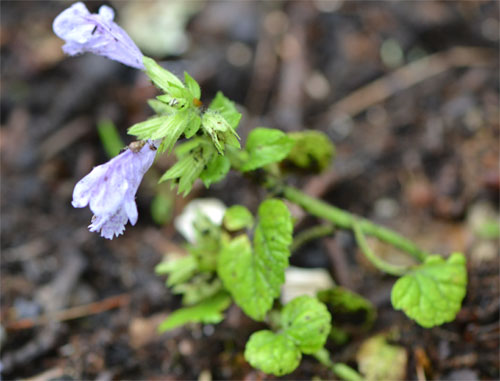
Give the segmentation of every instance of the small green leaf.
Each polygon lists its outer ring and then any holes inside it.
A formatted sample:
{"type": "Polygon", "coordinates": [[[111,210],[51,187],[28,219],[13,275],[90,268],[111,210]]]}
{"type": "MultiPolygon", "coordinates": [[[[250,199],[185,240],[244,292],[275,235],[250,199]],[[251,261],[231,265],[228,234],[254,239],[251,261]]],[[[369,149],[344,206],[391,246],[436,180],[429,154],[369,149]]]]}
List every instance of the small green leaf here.
{"type": "Polygon", "coordinates": [[[184,72],[185,82],[186,86],[190,91],[192,93],[193,97],[199,99],[201,95],[201,92],[200,87],[196,80],[190,76],[187,72],[184,72]]]}
{"type": "Polygon", "coordinates": [[[249,155],[248,160],[241,167],[241,171],[250,171],[275,162],[279,162],[287,156],[294,145],[294,141],[281,131],[276,129],[271,129],[259,127],[251,131],[248,137],[245,149],[249,155]]]}
{"type": "Polygon", "coordinates": [[[121,149],[125,146],[116,127],[111,120],[106,119],[99,121],[97,127],[99,136],[105,150],[107,154],[110,158],[118,155],[121,149]]]}
{"type": "Polygon", "coordinates": [[[425,262],[406,275],[400,278],[393,287],[391,297],[393,307],[397,310],[403,310],[407,316],[414,320],[423,327],[430,327],[442,324],[453,320],[461,307],[461,303],[466,293],[467,276],[466,267],[466,259],[462,253],[454,253],[446,261],[438,255],[429,256],[425,262]]]}
{"type": "Polygon", "coordinates": [[[171,289],[174,294],[182,294],[182,304],[185,306],[190,306],[199,303],[204,300],[209,298],[222,290],[222,284],[219,278],[213,279],[212,274],[208,273],[199,273],[193,277],[187,282],[176,285],[171,289]]]}
{"type": "Polygon", "coordinates": [[[194,136],[198,131],[201,125],[201,118],[198,114],[197,112],[191,112],[190,114],[189,121],[184,131],[184,136],[188,139],[194,136]]]}
{"type": "Polygon", "coordinates": [[[169,152],[173,147],[184,131],[186,127],[188,115],[186,111],[178,111],[167,118],[165,122],[155,131],[148,137],[153,140],[160,139],[164,138],[159,148],[159,152],[169,152]]]}
{"type": "Polygon", "coordinates": [[[149,106],[150,106],[157,115],[169,115],[174,112],[175,112],[175,109],[173,108],[161,101],[156,99],[151,99],[147,101],[149,106]]]}
{"type": "Polygon", "coordinates": [[[264,201],[260,206],[258,213],[259,221],[254,234],[254,253],[246,235],[241,235],[231,241],[224,247],[219,255],[218,266],[218,274],[238,305],[243,309],[246,314],[256,320],[263,320],[268,310],[272,307],[273,301],[280,293],[280,287],[284,282],[284,271],[288,264],[288,258],[290,254],[289,247],[292,241],[292,222],[290,212],[282,201],[274,199],[264,201]]]}
{"type": "Polygon", "coordinates": [[[137,136],[140,139],[149,139],[154,132],[163,124],[167,122],[170,116],[166,115],[167,116],[159,116],[153,117],[142,122],[135,124],[128,129],[128,134],[137,136]]]}
{"type": "Polygon", "coordinates": [[[230,231],[235,231],[240,230],[244,228],[248,228],[252,227],[254,222],[253,217],[249,210],[245,207],[240,205],[235,205],[226,210],[223,221],[225,228],[230,231]]]}
{"type": "Polygon", "coordinates": [[[229,125],[235,130],[237,129],[239,123],[242,116],[237,110],[234,103],[226,97],[219,91],[216,96],[210,104],[209,109],[219,112],[226,120],[229,125]]]}
{"type": "Polygon", "coordinates": [[[181,81],[173,74],[159,65],[152,59],[144,56],[143,61],[146,71],[146,73],[156,86],[157,86],[166,93],[170,93],[173,84],[179,87],[184,87],[181,81]]]}
{"type": "Polygon", "coordinates": [[[223,154],[225,145],[233,146],[237,148],[240,147],[238,139],[239,137],[236,132],[222,115],[216,111],[208,109],[203,115],[202,120],[202,129],[209,135],[220,154],[223,154]]]}
{"type": "Polygon", "coordinates": [[[286,158],[296,166],[303,169],[308,169],[320,172],[327,168],[330,164],[335,151],[334,145],[330,140],[327,135],[319,131],[311,130],[288,133],[288,136],[293,139],[295,143],[292,149],[286,158]]]}
{"type": "Polygon", "coordinates": [[[215,183],[223,179],[230,169],[230,162],[228,158],[224,156],[220,155],[213,155],[211,160],[207,163],[206,167],[200,175],[200,177],[204,184],[207,188],[213,183],[215,183]]]}
{"type": "Polygon", "coordinates": [[[300,363],[302,355],[300,351],[295,345],[292,339],[282,334],[277,334],[268,330],[262,330],[252,334],[246,345],[244,356],[247,361],[254,367],[259,369],[266,373],[281,376],[290,373],[296,369],[300,363]]]}
{"type": "Polygon", "coordinates": [[[330,330],[331,316],[325,305],[315,298],[306,295],[302,295],[294,299],[285,306],[281,313],[281,322],[282,328],[287,336],[291,337],[300,350],[306,354],[313,354],[324,346],[330,330]]]}
{"type": "Polygon", "coordinates": [[[163,332],[168,331],[188,323],[193,323],[216,324],[222,321],[224,318],[222,311],[228,308],[231,303],[231,297],[225,292],[221,292],[195,306],[182,308],[174,312],[163,321],[158,328],[159,332],[163,332]]]}
{"type": "Polygon", "coordinates": [[[198,267],[195,258],[189,255],[180,258],[174,259],[166,259],[159,263],[155,268],[155,273],[159,275],[168,275],[166,283],[169,287],[186,282],[194,275],[198,267]]]}

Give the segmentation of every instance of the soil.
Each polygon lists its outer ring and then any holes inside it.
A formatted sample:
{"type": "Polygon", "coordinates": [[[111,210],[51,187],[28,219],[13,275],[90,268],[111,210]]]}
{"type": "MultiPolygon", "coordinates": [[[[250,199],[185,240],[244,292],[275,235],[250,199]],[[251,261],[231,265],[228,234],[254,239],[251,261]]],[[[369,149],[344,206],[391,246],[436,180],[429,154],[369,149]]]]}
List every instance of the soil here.
{"type": "MultiPolygon", "coordinates": [[[[398,332],[394,342],[407,352],[406,379],[499,380],[499,237],[488,238],[477,231],[498,218],[500,180],[499,165],[499,3],[495,1],[411,2],[316,1],[236,2],[206,1],[188,10],[195,2],[158,2],[166,10],[157,17],[179,11],[187,25],[169,25],[178,36],[177,48],[152,55],[176,74],[187,71],[200,82],[205,104],[220,90],[237,102],[244,115],[238,131],[244,140],[253,127],[266,126],[288,131],[313,129],[325,132],[336,145],[337,154],[331,168],[324,174],[292,176],[288,181],[315,196],[397,230],[428,251],[447,255],[458,250],[467,256],[469,284],[463,307],[454,322],[430,329],[423,329],[390,306],[390,290],[395,279],[375,271],[359,252],[350,233],[344,231],[302,247],[290,260],[294,266],[327,268],[337,283],[365,296],[376,305],[378,318],[368,333],[354,326],[351,339],[344,345],[327,344],[335,360],[357,367],[356,352],[365,339],[379,333],[398,332]]],[[[248,335],[263,326],[246,318],[236,306],[229,308],[225,322],[212,326],[193,325],[159,335],[155,328],[168,314],[180,306],[180,300],[164,286],[164,279],[155,275],[154,268],[164,254],[183,244],[170,219],[160,226],[151,218],[150,205],[155,193],[169,189],[156,186],[156,178],[174,162],[172,157],[160,159],[146,176],[137,195],[139,222],[111,242],[87,231],[91,215],[89,209],[75,209],[70,205],[74,183],[107,158],[96,128],[100,120],[112,119],[126,144],[132,141],[125,129],[151,115],[146,101],[157,94],[143,73],[94,55],[64,57],[61,41],[52,33],[51,22],[68,4],[61,2],[1,1],[1,267],[1,363],[3,379],[64,380],[159,379],[239,379],[254,380],[275,378],[251,368],[242,355],[248,335]]],[[[198,183],[188,197],[175,196],[173,219],[192,198],[217,197],[229,206],[238,203],[255,210],[266,194],[251,179],[231,172],[225,180],[206,189],[198,183]]],[[[283,379],[336,378],[312,357],[305,356],[297,370],[283,379]]],[[[141,20],[155,3],[112,2],[119,22],[133,11],[138,28],[148,30],[141,20]]],[[[375,250],[389,260],[402,260],[392,249],[373,243],[375,250]]],[[[295,209],[299,221],[298,231],[319,222],[295,209]]],[[[87,2],[90,11],[96,11],[101,3],[87,2]]],[[[168,33],[160,28],[149,39],[168,33]]]]}

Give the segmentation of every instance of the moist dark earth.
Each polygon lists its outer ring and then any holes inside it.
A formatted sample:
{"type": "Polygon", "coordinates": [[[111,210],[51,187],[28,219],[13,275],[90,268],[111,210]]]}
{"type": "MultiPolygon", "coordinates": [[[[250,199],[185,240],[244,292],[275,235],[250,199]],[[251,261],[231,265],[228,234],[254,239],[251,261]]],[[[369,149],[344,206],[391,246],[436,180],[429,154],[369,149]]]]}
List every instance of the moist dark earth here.
{"type": "MultiPolygon", "coordinates": [[[[201,85],[205,105],[219,90],[236,102],[244,115],[238,131],[243,141],[253,127],[264,126],[290,131],[309,129],[325,132],[336,145],[337,155],[329,170],[319,175],[297,174],[286,180],[310,194],[399,231],[426,250],[445,255],[458,251],[466,254],[469,283],[463,306],[455,321],[432,329],[423,329],[390,306],[390,290],[395,278],[378,273],[361,255],[350,232],[339,232],[305,246],[289,259],[294,266],[327,268],[337,283],[363,295],[376,305],[378,318],[368,333],[351,321],[351,339],[343,345],[326,344],[335,360],[357,368],[356,354],[363,341],[377,333],[396,332],[393,343],[405,348],[408,358],[404,379],[491,380],[499,379],[499,281],[498,232],[489,237],[479,233],[490,221],[498,221],[499,193],[499,76],[498,72],[499,2],[490,1],[416,2],[298,1],[249,2],[156,2],[112,2],[119,24],[142,31],[150,41],[167,35],[175,40],[155,51],[139,43],[141,49],[178,75],[187,70],[201,85]],[[152,32],[147,18],[171,18],[152,32]]],[[[0,342],[3,379],[30,378],[34,380],[127,379],[179,380],[184,379],[275,379],[251,368],[242,355],[248,335],[264,326],[247,319],[235,305],[228,309],[224,323],[206,327],[194,325],[157,335],[156,326],[181,303],[164,285],[164,279],[155,275],[154,268],[165,253],[182,246],[182,237],[173,229],[172,219],[193,198],[217,197],[227,205],[242,204],[254,211],[267,194],[250,178],[234,173],[208,189],[198,183],[187,197],[176,196],[171,218],[161,226],[155,223],[149,210],[152,199],[159,191],[171,194],[168,186],[156,186],[156,180],[174,161],[173,156],[160,158],[146,176],[138,192],[139,222],[135,227],[127,226],[124,236],[108,241],[86,230],[92,215],[88,209],[73,209],[70,202],[74,183],[107,158],[95,126],[103,119],[113,120],[126,144],[132,141],[125,129],[153,114],[145,102],[158,93],[143,73],[97,56],[65,57],[51,27],[54,17],[69,5],[63,2],[1,1],[1,328],[0,342]],[[48,317],[34,324],[33,317],[48,317]]],[[[335,379],[334,375],[311,357],[305,356],[297,370],[283,379],[335,379]]],[[[373,249],[389,260],[401,257],[383,245],[373,249]]],[[[315,218],[302,216],[296,232],[319,223],[315,218]]],[[[102,3],[87,2],[94,13],[102,3]]]]}

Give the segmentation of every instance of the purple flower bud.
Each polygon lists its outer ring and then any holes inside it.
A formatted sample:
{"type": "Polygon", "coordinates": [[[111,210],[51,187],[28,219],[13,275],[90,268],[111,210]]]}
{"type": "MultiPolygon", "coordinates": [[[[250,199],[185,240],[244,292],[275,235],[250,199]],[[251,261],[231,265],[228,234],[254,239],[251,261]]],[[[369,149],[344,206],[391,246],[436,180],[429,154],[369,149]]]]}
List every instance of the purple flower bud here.
{"type": "Polygon", "coordinates": [[[72,204],[75,208],[81,208],[88,205],[94,214],[89,230],[93,232],[101,232],[101,236],[110,239],[123,233],[128,219],[133,226],[137,222],[138,216],[137,207],[135,201],[135,195],[144,175],[151,166],[154,160],[156,152],[155,142],[148,142],[137,149],[128,149],[106,163],[96,167],[86,176],[77,183],[74,189],[72,204]]]}
{"type": "Polygon", "coordinates": [[[64,52],[70,55],[74,55],[89,52],[107,57],[111,59],[132,67],[140,69],[145,69],[142,60],[143,56],[141,52],[124,30],[113,21],[114,17],[114,11],[109,7],[104,5],[100,7],[98,14],[91,14],[82,2],[78,2],[62,12],[55,19],[53,23],[53,30],[57,36],[66,41],[66,43],[63,47],[64,52]]]}

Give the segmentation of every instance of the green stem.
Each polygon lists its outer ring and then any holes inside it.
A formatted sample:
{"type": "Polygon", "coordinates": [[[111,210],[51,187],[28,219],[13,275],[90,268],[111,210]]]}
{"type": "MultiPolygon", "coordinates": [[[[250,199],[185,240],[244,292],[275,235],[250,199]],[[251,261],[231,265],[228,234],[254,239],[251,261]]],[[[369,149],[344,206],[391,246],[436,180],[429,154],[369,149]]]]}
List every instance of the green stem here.
{"type": "Polygon", "coordinates": [[[361,250],[364,254],[367,259],[378,269],[388,274],[397,276],[401,276],[407,273],[410,270],[406,267],[400,266],[390,264],[384,261],[375,255],[369,246],[361,229],[359,224],[356,221],[353,226],[356,240],[361,250]]]}
{"type": "Polygon", "coordinates": [[[429,254],[417,247],[414,243],[391,230],[375,224],[368,220],[360,217],[338,208],[318,199],[311,197],[297,189],[290,186],[283,186],[281,189],[283,197],[294,203],[295,203],[314,216],[328,220],[334,223],[336,227],[344,229],[354,229],[354,223],[358,224],[361,231],[366,235],[374,236],[380,240],[408,253],[418,260],[423,262],[429,254]]]}
{"type": "Polygon", "coordinates": [[[296,235],[290,248],[290,250],[292,253],[299,249],[302,246],[308,242],[325,236],[331,235],[335,229],[333,224],[329,224],[327,225],[320,225],[312,227],[301,232],[296,235]]]}

